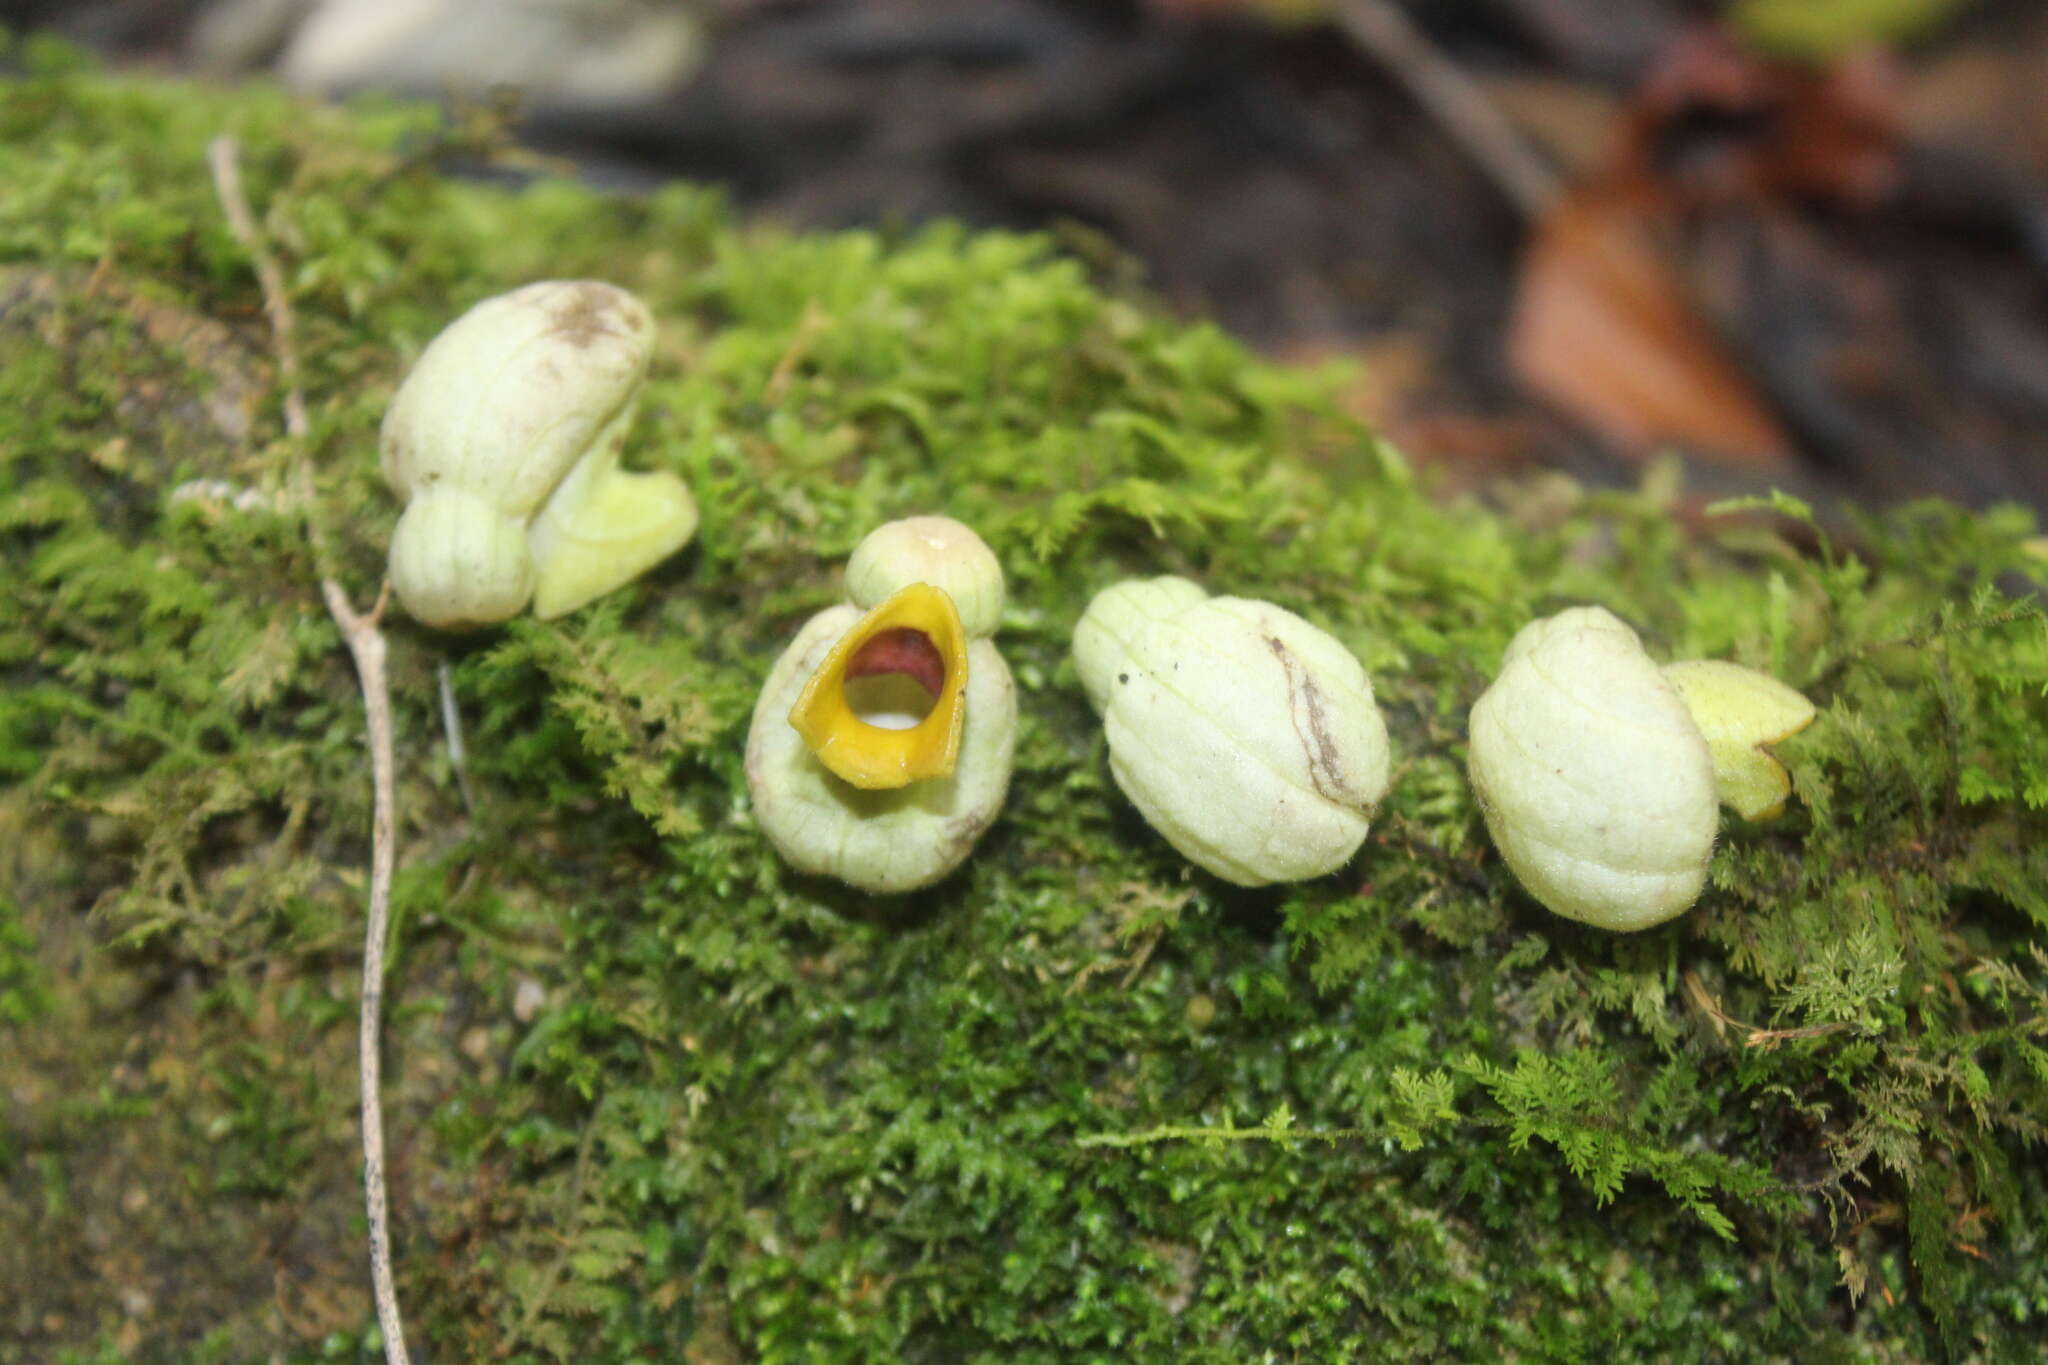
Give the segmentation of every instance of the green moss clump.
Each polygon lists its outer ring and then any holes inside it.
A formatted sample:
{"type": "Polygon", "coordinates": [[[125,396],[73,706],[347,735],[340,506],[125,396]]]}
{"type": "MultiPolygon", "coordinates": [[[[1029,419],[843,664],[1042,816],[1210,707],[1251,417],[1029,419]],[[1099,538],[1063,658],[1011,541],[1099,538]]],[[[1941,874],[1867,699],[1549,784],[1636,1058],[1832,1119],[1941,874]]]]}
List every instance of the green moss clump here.
{"type": "Polygon", "coordinates": [[[390,1141],[402,1298],[435,1359],[985,1360],[2017,1358],[2048,1308],[2038,1147],[2048,1115],[2048,648],[2028,513],[1915,505],[1801,554],[1796,503],[1684,531],[1657,497],[1562,490],[1442,506],[1329,401],[1334,378],[1263,365],[1223,335],[1101,292],[1042,240],[947,229],[798,238],[736,228],[713,196],[682,188],[626,203],[547,179],[517,191],[447,179],[437,167],[493,148],[414,109],[306,110],[276,95],[117,81],[39,47],[0,102],[0,772],[1,1283],[32,1287],[0,1311],[0,1360],[354,1358],[373,1354],[356,1183],[352,1042],[369,796],[354,675],[314,588],[322,571],[371,596],[396,511],[373,469],[375,423],[410,358],[467,304],[535,277],[600,276],[636,290],[663,323],[635,452],[687,476],[705,512],[698,545],[630,589],[566,619],[452,639],[391,621],[403,829],[389,1023],[390,1141]],[[1006,562],[1013,597],[1000,639],[1024,693],[1017,780],[1007,809],[966,869],[932,891],[882,903],[787,872],[751,823],[741,772],[742,732],[767,665],[878,520],[939,509],[977,526],[1006,562]],[[1463,717],[1523,620],[1579,600],[1614,608],[1665,657],[1734,657],[1807,690],[1822,719],[1785,747],[1800,796],[1782,823],[1726,829],[1703,904],[1665,929],[1619,938],[1555,919],[1523,897],[1489,848],[1462,771],[1463,717]],[[1397,779],[1373,838],[1347,873],[1306,886],[1246,893],[1191,872],[1118,797],[1065,647],[1086,597],[1119,575],[1164,571],[1275,600],[1337,633],[1369,666],[1396,738],[1397,779]],[[285,441],[255,282],[213,199],[201,147],[221,130],[241,138],[251,196],[287,263],[315,431],[285,441]],[[467,719],[472,814],[450,769],[435,685],[444,661],[467,719]]]}

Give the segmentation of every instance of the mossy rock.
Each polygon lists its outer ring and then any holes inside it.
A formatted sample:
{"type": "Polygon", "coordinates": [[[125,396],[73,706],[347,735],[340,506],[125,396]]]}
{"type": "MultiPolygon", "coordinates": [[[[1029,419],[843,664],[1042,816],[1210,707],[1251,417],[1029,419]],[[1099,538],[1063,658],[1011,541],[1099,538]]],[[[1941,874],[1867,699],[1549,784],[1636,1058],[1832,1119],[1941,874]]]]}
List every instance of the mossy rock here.
{"type": "Polygon", "coordinates": [[[372,597],[396,510],[375,475],[374,428],[409,359],[470,302],[536,277],[598,276],[636,290],[663,327],[633,458],[683,473],[705,512],[697,544],[643,581],[565,619],[451,638],[390,618],[402,834],[386,1048],[399,1288],[420,1359],[1078,1361],[2026,1358],[2048,1307],[2040,1144],[2048,1117],[2048,646],[2032,517],[1919,504],[1819,535],[1793,502],[1683,528],[1664,498],[1548,484],[1482,502],[1439,502],[1329,400],[1336,379],[1264,365],[1221,334],[1102,292],[1043,240],[944,228],[803,238],[737,228],[713,195],[681,188],[626,202],[543,177],[515,190],[443,173],[507,158],[485,129],[404,107],[308,110],[277,95],[116,80],[36,45],[0,99],[0,774],[0,1284],[0,1361],[370,1359],[352,1053],[370,796],[357,681],[315,585],[323,572],[372,597]],[[1023,689],[1018,775],[1006,810],[966,868],[928,893],[878,901],[788,872],[751,821],[740,758],[753,693],[798,621],[836,596],[843,557],[876,522],[920,510],[960,516],[995,545],[1013,587],[1000,641],[1023,689]],[[1728,657],[1770,670],[1819,702],[1819,723],[1783,747],[1799,796],[1778,824],[1726,826],[1702,904],[1666,928],[1618,937],[1555,919],[1521,894],[1489,847],[1462,769],[1464,716],[1520,623],[1575,601],[1608,605],[1665,657],[1728,657]],[[1165,571],[1278,602],[1336,633],[1369,667],[1395,735],[1396,780],[1371,840],[1345,873],[1298,887],[1242,892],[1189,869],[1121,800],[1065,648],[1088,595],[1117,576],[1165,571]],[[314,432],[287,440],[259,291],[205,173],[204,142],[236,134],[252,199],[287,268],[314,432]],[[471,810],[449,759],[436,678],[443,664],[466,725],[471,810]]]}

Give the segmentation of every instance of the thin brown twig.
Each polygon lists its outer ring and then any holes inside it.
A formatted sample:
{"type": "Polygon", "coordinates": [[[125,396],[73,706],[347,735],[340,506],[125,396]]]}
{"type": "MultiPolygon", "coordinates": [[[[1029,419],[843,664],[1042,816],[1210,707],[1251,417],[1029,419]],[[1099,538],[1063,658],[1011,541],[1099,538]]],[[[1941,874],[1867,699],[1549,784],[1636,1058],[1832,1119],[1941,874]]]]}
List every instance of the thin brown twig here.
{"type": "Polygon", "coordinates": [[[309,422],[300,384],[300,367],[294,339],[294,321],[282,271],[249,207],[239,179],[239,146],[233,137],[221,136],[209,142],[207,153],[216,188],[232,232],[251,254],[272,334],[284,394],[283,403],[287,434],[300,439],[308,434],[309,422]]]}
{"type": "Polygon", "coordinates": [[[1728,1026],[1747,1030],[1753,1027],[1742,1022],[1727,1014],[1713,997],[1696,970],[1687,968],[1682,975],[1682,982],[1696,1005],[1706,1016],[1716,1032],[1717,1039],[1725,1039],[1728,1026]]]}
{"type": "Polygon", "coordinates": [[[367,615],[355,614],[343,589],[331,578],[320,583],[330,612],[341,628],[355,662],[363,692],[371,754],[373,789],[372,856],[359,1026],[362,1131],[372,1279],[388,1365],[407,1365],[408,1359],[391,1267],[381,1096],[380,1020],[385,957],[395,856],[395,786],[393,733],[385,666],[386,642],[378,627],[391,593],[387,582],[367,615]]]}
{"type": "Polygon", "coordinates": [[[1769,1050],[1781,1042],[1825,1036],[1852,1028],[1852,1024],[1845,1021],[1835,1021],[1821,1024],[1779,1029],[1754,1028],[1744,1039],[1745,1046],[1769,1050]]]}
{"type": "MultiPolygon", "coordinates": [[[[354,658],[364,701],[373,783],[372,851],[359,1026],[362,1133],[371,1276],[387,1365],[410,1365],[391,1267],[381,1094],[381,1002],[395,855],[395,771],[393,732],[386,667],[386,642],[378,627],[391,595],[388,581],[368,614],[356,614],[343,588],[332,577],[321,577],[320,591],[354,658]]],[[[207,154],[217,194],[233,233],[251,255],[270,324],[279,370],[287,435],[302,442],[310,432],[294,339],[294,320],[281,271],[246,201],[239,175],[239,147],[233,138],[221,135],[209,144],[207,154]]]]}
{"type": "Polygon", "coordinates": [[[1745,1047],[1769,1049],[1782,1042],[1829,1035],[1850,1028],[1850,1023],[1842,1021],[1780,1029],[1768,1029],[1742,1021],[1726,1013],[1713,997],[1696,971],[1688,968],[1683,974],[1683,983],[1696,1004],[1714,1026],[1718,1038],[1726,1038],[1725,1030],[1730,1027],[1743,1031],[1743,1043],[1745,1047]]]}
{"type": "Polygon", "coordinates": [[[1335,0],[1333,14],[1341,31],[1391,73],[1504,194],[1528,222],[1538,221],[1563,196],[1562,182],[1472,78],[1443,55],[1392,0],[1335,0]]]}
{"type": "Polygon", "coordinates": [[[1119,984],[1119,990],[1128,991],[1143,971],[1163,937],[1167,927],[1163,924],[1155,926],[1131,957],[1129,967],[1119,984]]]}
{"type": "Polygon", "coordinates": [[[791,335],[791,339],[772,370],[763,390],[764,399],[770,403],[780,400],[809,349],[830,321],[830,316],[814,300],[807,303],[791,335]]]}

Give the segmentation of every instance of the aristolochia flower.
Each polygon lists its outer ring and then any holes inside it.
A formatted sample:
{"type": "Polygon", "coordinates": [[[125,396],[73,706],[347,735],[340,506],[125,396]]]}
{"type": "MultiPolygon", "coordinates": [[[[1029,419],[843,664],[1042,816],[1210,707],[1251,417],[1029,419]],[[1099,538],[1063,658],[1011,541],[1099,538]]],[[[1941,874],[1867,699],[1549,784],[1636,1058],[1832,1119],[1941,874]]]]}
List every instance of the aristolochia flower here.
{"type": "Polygon", "coordinates": [[[1084,688],[1105,721],[1112,775],[1151,825],[1187,858],[1226,880],[1247,886],[1314,878],[1344,865],[1360,845],[1389,780],[1389,740],[1368,679],[1358,661],[1332,637],[1295,614],[1264,601],[1209,596],[1189,580],[1168,577],[1124,582],[1097,593],[1075,630],[1074,657],[1084,688]]]}
{"type": "Polygon", "coordinates": [[[1000,619],[1004,579],[992,552],[969,528],[948,518],[920,517],[887,524],[866,537],[847,569],[850,604],[829,608],[808,621],[771,671],[754,711],[747,748],[747,779],[756,817],[776,849],[794,866],[877,892],[905,891],[935,882],[963,861],[1000,808],[1010,777],[1017,712],[1014,685],[990,636],[1000,619]]]}
{"type": "Polygon", "coordinates": [[[1608,929],[1632,931],[1663,923],[1690,908],[1703,888],[1717,824],[1717,801],[1726,801],[1749,819],[1776,815],[1791,787],[1784,768],[1760,746],[1786,737],[1814,719],[1807,699],[1765,675],[1730,663],[1692,662],[1658,668],[1629,627],[1601,607],[1579,607],[1526,624],[1510,643],[1499,675],[1472,709],[1468,772],[1494,843],[1523,886],[1552,912],[1608,929]]]}
{"type": "Polygon", "coordinates": [[[549,281],[529,285],[478,304],[436,336],[395,394],[381,430],[381,461],[386,480],[407,505],[392,538],[389,571],[400,601],[413,616],[431,625],[460,629],[502,621],[531,603],[542,618],[563,614],[630,580],[685,545],[697,527],[697,510],[686,485],[672,472],[628,473],[617,465],[653,345],[653,320],[636,298],[619,288],[595,281],[549,281]]]}

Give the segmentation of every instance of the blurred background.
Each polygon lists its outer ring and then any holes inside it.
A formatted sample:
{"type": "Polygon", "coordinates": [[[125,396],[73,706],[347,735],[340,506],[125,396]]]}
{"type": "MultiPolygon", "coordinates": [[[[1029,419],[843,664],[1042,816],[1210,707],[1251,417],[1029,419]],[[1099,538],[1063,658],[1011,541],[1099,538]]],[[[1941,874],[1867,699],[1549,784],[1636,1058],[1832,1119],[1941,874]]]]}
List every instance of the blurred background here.
{"type": "Polygon", "coordinates": [[[0,0],[0,25],[64,34],[120,66],[220,80],[266,77],[321,98],[379,89],[508,111],[521,138],[596,183],[631,191],[676,178],[721,183],[747,214],[793,227],[909,227],[933,217],[1054,232],[1112,288],[1147,292],[1183,315],[1210,317],[1269,354],[1304,362],[1353,359],[1345,401],[1453,486],[1552,467],[1603,482],[1635,481],[1651,456],[1679,451],[1700,497],[1779,486],[1812,497],[1887,502],[1936,492],[1978,506],[2009,499],[2048,508],[2048,0],[0,0]]]}

